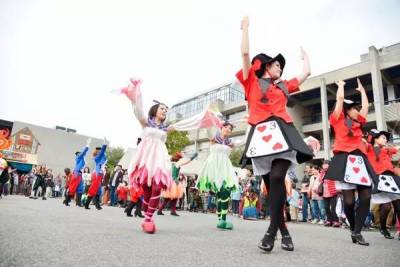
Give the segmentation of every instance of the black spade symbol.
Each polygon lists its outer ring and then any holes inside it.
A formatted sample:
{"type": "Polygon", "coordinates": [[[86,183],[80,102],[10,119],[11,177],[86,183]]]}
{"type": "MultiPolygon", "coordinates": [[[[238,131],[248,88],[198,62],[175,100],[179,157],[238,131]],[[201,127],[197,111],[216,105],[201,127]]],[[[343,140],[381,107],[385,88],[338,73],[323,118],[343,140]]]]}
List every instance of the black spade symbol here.
{"type": "Polygon", "coordinates": [[[389,187],[390,185],[391,184],[387,182],[383,184],[385,184],[385,185],[389,187]]]}
{"type": "Polygon", "coordinates": [[[386,181],[386,177],[384,175],[383,177],[382,175],[381,180],[386,181]]]}
{"type": "Polygon", "coordinates": [[[393,187],[391,187],[391,189],[393,192],[397,192],[397,188],[393,187]]]}

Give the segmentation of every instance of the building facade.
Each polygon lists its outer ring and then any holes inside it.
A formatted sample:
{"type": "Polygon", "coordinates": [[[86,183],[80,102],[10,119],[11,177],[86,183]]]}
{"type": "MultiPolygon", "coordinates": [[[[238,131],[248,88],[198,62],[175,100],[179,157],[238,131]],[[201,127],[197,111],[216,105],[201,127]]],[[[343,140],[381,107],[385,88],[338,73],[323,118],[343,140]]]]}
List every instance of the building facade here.
{"type": "MultiPolygon", "coordinates": [[[[65,129],[58,128],[58,129],[44,127],[23,122],[17,121],[12,122],[2,121],[9,126],[11,134],[10,133],[11,147],[0,151],[8,162],[12,166],[23,172],[27,172],[31,170],[34,165],[46,165],[47,168],[52,169],[54,175],[63,174],[64,168],[68,167],[72,169],[75,163],[75,152],[80,151],[86,146],[88,136],[77,134],[75,130],[65,129]]],[[[87,166],[92,170],[94,166],[93,158],[91,155],[95,148],[102,145],[103,141],[102,139],[91,137],[92,141],[90,147],[89,152],[86,157],[87,166]]]]}
{"type": "MultiPolygon", "coordinates": [[[[357,85],[357,77],[360,79],[366,90],[370,103],[369,113],[367,118],[368,122],[365,131],[374,128],[391,131],[395,143],[400,141],[400,43],[378,49],[373,46],[369,47],[368,52],[360,56],[360,62],[307,79],[302,85],[300,91],[291,95],[296,105],[288,110],[293,118],[295,126],[304,137],[312,136],[320,140],[322,148],[315,156],[316,160],[328,159],[332,156],[331,147],[333,141],[331,136],[328,117],[330,112],[333,108],[336,100],[336,80],[346,80],[345,98],[360,101],[360,95],[355,89],[357,85]]],[[[246,120],[248,109],[241,86],[237,80],[223,86],[178,103],[171,108],[170,113],[173,119],[179,120],[200,112],[209,104],[216,104],[223,115],[236,126],[231,137],[236,141],[244,143],[248,126],[246,120]]],[[[190,131],[189,135],[192,143],[184,149],[189,154],[198,151],[200,162],[208,156],[209,148],[209,139],[217,130],[202,130],[190,131]]],[[[200,167],[200,163],[193,163],[187,169],[195,173],[200,167]]],[[[296,170],[299,176],[302,172],[302,165],[296,170]]]]}

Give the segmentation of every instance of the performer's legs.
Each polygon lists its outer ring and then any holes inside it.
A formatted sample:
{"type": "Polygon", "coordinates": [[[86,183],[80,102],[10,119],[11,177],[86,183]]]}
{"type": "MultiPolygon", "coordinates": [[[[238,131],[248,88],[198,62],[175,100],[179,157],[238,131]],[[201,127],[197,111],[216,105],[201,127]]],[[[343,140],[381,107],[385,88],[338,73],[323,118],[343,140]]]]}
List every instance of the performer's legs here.
{"type": "MultiPolygon", "coordinates": [[[[282,215],[280,219],[279,225],[278,227],[280,231],[282,236],[289,235],[289,233],[286,224],[284,220],[283,211],[284,213],[284,208],[283,206],[282,215]]],[[[268,192],[270,191],[270,173],[266,175],[264,175],[262,176],[263,180],[268,192]]],[[[271,205],[271,199],[269,199],[270,207],[271,205]]],[[[268,194],[268,197],[270,197],[270,194],[268,194]]],[[[286,193],[286,189],[285,187],[285,191],[286,193]]]]}
{"type": "Polygon", "coordinates": [[[179,216],[176,211],[176,207],[178,199],[170,199],[170,207],[171,215],[178,216],[179,216]]]}
{"type": "Polygon", "coordinates": [[[137,216],[141,218],[145,218],[144,217],[141,212],[142,206],[142,199],[141,201],[140,197],[136,203],[135,217],[137,216]]]}
{"type": "Polygon", "coordinates": [[[385,238],[389,239],[393,239],[393,237],[392,237],[387,229],[387,228],[386,224],[388,215],[391,208],[391,203],[389,202],[390,203],[381,204],[380,207],[380,229],[385,238]]]}
{"type": "Polygon", "coordinates": [[[164,215],[163,211],[166,206],[171,199],[167,198],[164,198],[158,210],[157,214],[160,215],[164,215]]]}
{"type": "Polygon", "coordinates": [[[275,238],[278,228],[282,227],[282,229],[286,233],[282,235],[282,248],[286,250],[292,251],[294,248],[290,235],[288,233],[284,223],[284,218],[283,214],[285,206],[286,200],[285,177],[288,169],[291,163],[290,161],[283,159],[277,159],[272,162],[271,168],[271,172],[269,174],[269,194],[271,209],[271,220],[270,225],[259,246],[262,249],[266,251],[271,251],[274,246],[274,242],[275,238]]]}
{"type": "Polygon", "coordinates": [[[125,213],[126,213],[128,217],[132,217],[131,211],[132,213],[133,208],[135,205],[136,204],[132,201],[129,201],[127,207],[125,209],[125,213]]]}
{"type": "Polygon", "coordinates": [[[92,202],[93,197],[92,196],[88,196],[85,204],[85,209],[90,209],[90,207],[89,207],[91,200],[92,202]]]}
{"type": "Polygon", "coordinates": [[[355,216],[355,222],[354,233],[356,234],[360,234],[363,226],[368,215],[369,209],[370,209],[371,189],[369,188],[365,188],[363,189],[358,189],[358,203],[359,203],[355,216]]]}
{"type": "Polygon", "coordinates": [[[151,196],[149,200],[148,205],[145,216],[145,221],[148,222],[152,221],[152,218],[154,213],[158,206],[160,199],[161,189],[161,185],[159,185],[153,184],[151,188],[151,196]]]}
{"type": "Polygon", "coordinates": [[[353,190],[342,190],[343,196],[344,212],[348,221],[350,225],[350,229],[353,233],[354,229],[355,223],[355,191],[353,190]]]}
{"type": "Polygon", "coordinates": [[[151,195],[151,187],[149,187],[146,185],[142,185],[142,187],[144,194],[143,204],[142,208],[144,212],[146,212],[148,207],[149,202],[151,195]]]}

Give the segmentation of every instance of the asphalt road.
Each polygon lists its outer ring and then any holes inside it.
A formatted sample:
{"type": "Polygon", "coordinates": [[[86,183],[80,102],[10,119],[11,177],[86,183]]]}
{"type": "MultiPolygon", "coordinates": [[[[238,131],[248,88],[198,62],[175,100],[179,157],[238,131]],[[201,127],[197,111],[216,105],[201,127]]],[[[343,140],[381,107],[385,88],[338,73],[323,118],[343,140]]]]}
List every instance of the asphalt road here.
{"type": "Polygon", "coordinates": [[[365,232],[364,236],[371,244],[368,248],[352,244],[348,230],[328,228],[322,226],[306,224],[288,224],[295,246],[295,252],[282,251],[279,239],[272,254],[262,253],[256,246],[263,235],[267,225],[267,221],[247,221],[230,217],[234,225],[234,231],[222,231],[216,229],[216,215],[208,214],[181,212],[180,218],[168,215],[155,217],[158,232],[153,235],[143,233],[140,228],[141,218],[127,218],[121,208],[107,207],[100,211],[95,209],[87,210],[73,206],[69,207],[62,206],[62,199],[32,200],[22,196],[7,196],[0,200],[0,266],[173,266],[334,266],[400,266],[400,240],[386,240],[377,232],[365,232]]]}

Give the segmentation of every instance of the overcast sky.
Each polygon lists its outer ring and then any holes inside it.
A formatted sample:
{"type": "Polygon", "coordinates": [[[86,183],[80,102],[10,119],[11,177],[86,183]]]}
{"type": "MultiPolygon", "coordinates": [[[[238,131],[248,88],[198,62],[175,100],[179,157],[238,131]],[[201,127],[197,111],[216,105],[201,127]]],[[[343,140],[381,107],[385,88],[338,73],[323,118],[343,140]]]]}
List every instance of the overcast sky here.
{"type": "Polygon", "coordinates": [[[250,31],[251,55],[262,52],[272,55],[283,53],[287,62],[283,77],[289,78],[300,72],[299,45],[303,46],[310,56],[313,76],[358,62],[360,54],[367,53],[371,44],[378,48],[400,42],[400,0],[354,1],[287,1],[257,1],[209,0],[195,1],[149,1],[51,0],[0,0],[0,119],[23,121],[48,127],[60,125],[75,129],[81,134],[99,137],[107,136],[112,145],[133,146],[140,131],[138,123],[134,118],[128,100],[121,96],[110,94],[109,91],[124,86],[130,76],[141,77],[144,81],[142,88],[146,110],[154,98],[170,105],[232,80],[237,70],[241,68],[240,47],[240,20],[245,15],[250,15],[250,31]]]}

